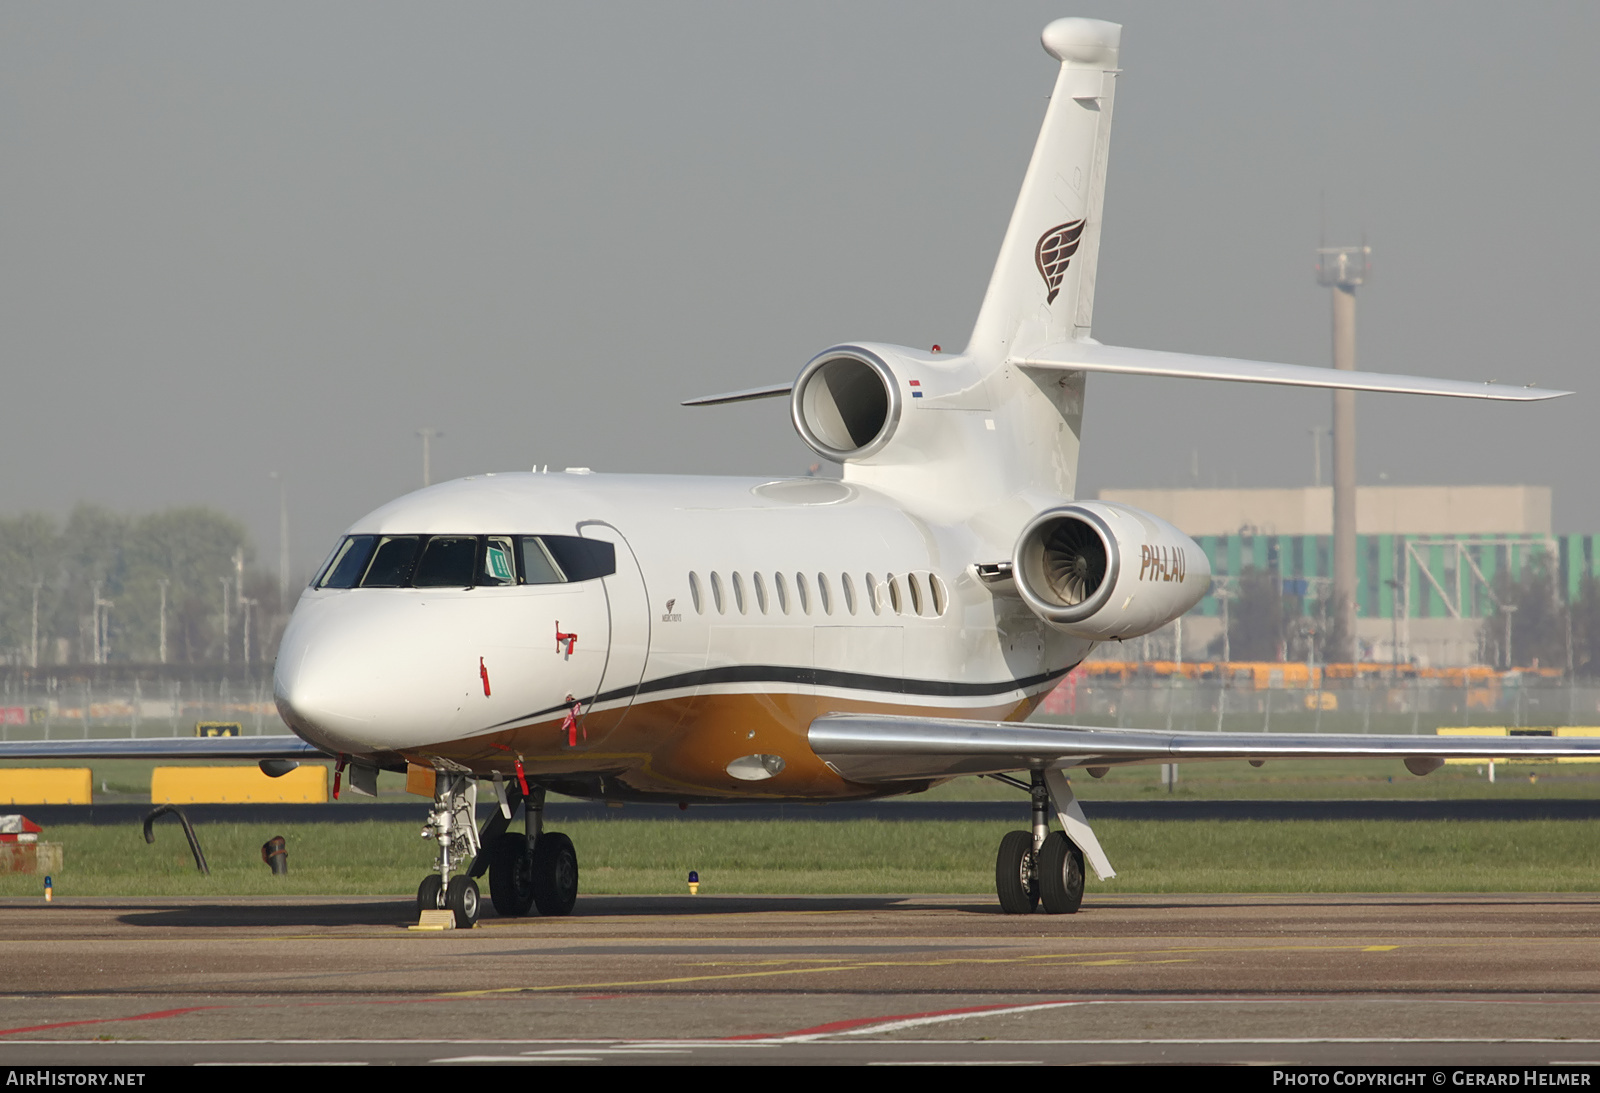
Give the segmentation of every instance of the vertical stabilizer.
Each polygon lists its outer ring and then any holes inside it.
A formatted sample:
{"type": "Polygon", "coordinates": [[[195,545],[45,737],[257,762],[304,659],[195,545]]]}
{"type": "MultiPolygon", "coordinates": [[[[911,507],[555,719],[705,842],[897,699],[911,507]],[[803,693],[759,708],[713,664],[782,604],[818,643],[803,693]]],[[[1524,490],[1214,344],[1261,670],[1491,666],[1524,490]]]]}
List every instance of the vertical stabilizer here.
{"type": "Polygon", "coordinates": [[[1033,346],[1089,336],[1101,229],[1105,177],[1121,28],[1117,23],[1067,17],[1050,23],[1042,33],[1043,48],[1062,63],[1059,75],[967,352],[990,367],[1033,346]]]}

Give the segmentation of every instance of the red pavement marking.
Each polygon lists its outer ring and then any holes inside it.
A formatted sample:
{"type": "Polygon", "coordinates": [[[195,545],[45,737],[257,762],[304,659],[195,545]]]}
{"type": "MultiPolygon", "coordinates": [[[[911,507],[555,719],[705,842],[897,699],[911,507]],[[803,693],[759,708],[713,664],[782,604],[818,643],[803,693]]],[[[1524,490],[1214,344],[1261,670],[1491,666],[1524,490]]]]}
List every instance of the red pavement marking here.
{"type": "Polygon", "coordinates": [[[206,1010],[236,1008],[231,1006],[220,1005],[216,1006],[200,1006],[154,1012],[129,1016],[107,1018],[87,1019],[8,1029],[0,1029],[0,1035],[43,1031],[78,1026],[115,1022],[157,1020],[206,1010]]]}
{"type": "Polygon", "coordinates": [[[239,1009],[318,1007],[349,1005],[400,1005],[424,1002],[451,1001],[456,999],[435,996],[425,996],[413,998],[391,999],[372,999],[354,1002],[344,1000],[323,1002],[224,1004],[181,1008],[128,1016],[76,1020],[35,1026],[0,1029],[0,1036],[95,1024],[166,1019],[196,1012],[239,1009]]]}

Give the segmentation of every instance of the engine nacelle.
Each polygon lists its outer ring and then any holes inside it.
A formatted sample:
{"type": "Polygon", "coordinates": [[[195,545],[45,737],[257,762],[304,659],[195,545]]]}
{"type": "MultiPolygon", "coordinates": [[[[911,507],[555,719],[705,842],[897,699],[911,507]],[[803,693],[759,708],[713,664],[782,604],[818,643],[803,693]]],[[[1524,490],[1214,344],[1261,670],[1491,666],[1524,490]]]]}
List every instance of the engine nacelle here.
{"type": "Polygon", "coordinates": [[[1158,629],[1193,608],[1209,590],[1211,575],[1208,559],[1194,541],[1163,520],[1133,508],[1099,501],[1073,502],[1038,514],[1022,531],[1015,550],[1012,577],[1020,595],[1037,615],[1071,635],[1098,641],[1138,637],[1158,629]]]}
{"type": "Polygon", "coordinates": [[[793,387],[791,416],[803,440],[822,457],[841,462],[866,460],[883,449],[897,430],[903,410],[899,380],[884,353],[859,346],[839,346],[819,354],[802,370],[793,387]]]}

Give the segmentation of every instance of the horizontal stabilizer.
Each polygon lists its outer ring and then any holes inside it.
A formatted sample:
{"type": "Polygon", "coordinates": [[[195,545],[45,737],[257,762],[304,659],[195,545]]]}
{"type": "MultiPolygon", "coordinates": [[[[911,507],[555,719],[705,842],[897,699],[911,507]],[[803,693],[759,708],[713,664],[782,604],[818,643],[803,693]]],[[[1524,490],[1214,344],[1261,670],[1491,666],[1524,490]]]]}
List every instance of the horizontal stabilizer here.
{"type": "Polygon", "coordinates": [[[309,759],[328,758],[317,748],[294,735],[263,735],[259,736],[233,736],[6,741],[0,743],[0,759],[195,759],[216,760],[309,759]]]}
{"type": "Polygon", "coordinates": [[[1030,369],[1112,373],[1392,393],[1428,395],[1511,401],[1538,401],[1573,393],[1535,387],[1364,372],[1108,346],[1089,341],[1067,341],[1047,345],[1012,359],[1012,363],[1030,369]]]}
{"type": "Polygon", "coordinates": [[[683,401],[680,405],[687,406],[717,405],[788,396],[794,385],[790,382],[732,392],[694,398],[683,401]]]}
{"type": "Polygon", "coordinates": [[[1400,736],[1247,732],[1174,733],[1169,731],[1038,725],[931,718],[844,714],[819,717],[810,724],[809,741],[813,751],[849,780],[867,784],[1015,771],[1042,764],[1047,767],[1088,767],[1235,759],[1386,758],[1423,760],[1451,758],[1494,759],[1600,758],[1600,737],[1520,737],[1400,736]]]}

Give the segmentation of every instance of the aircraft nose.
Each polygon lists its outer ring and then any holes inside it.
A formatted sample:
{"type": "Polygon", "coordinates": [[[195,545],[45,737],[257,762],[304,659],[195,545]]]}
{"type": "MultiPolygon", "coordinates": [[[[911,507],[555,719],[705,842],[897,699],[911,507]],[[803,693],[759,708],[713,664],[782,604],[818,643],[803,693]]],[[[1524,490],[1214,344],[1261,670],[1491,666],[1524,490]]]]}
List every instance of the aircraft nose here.
{"type": "Polygon", "coordinates": [[[349,592],[299,605],[282,639],[274,680],[274,694],[282,718],[299,735],[325,749],[345,754],[395,749],[441,739],[459,711],[459,704],[448,701],[452,691],[433,679],[441,659],[406,617],[417,605],[398,600],[386,603],[371,595],[360,605],[349,603],[349,592]]]}

